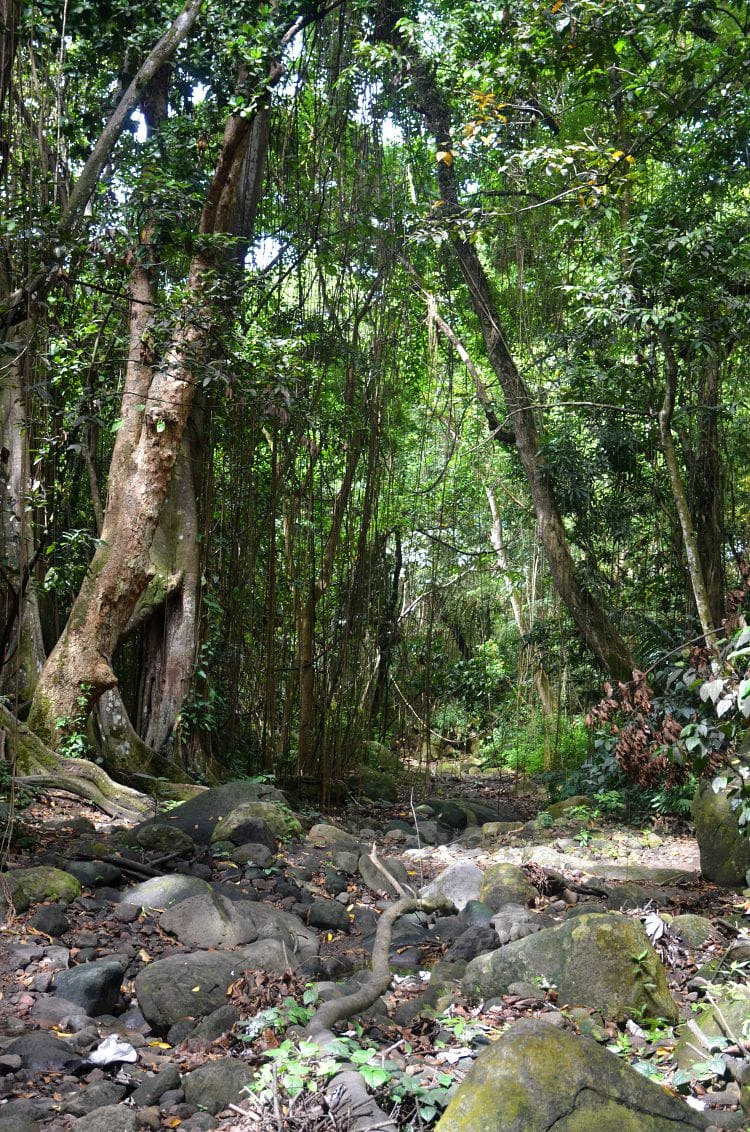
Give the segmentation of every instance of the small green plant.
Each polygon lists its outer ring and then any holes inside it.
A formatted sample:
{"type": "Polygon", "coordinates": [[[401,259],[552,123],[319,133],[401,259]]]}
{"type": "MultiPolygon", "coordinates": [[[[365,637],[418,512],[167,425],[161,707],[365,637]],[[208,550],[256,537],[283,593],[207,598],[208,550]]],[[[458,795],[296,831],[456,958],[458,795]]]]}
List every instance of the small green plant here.
{"type": "Polygon", "coordinates": [[[593,835],[592,831],[586,827],[584,827],[575,835],[574,840],[583,847],[587,847],[591,842],[593,835]]]}
{"type": "Polygon", "coordinates": [[[91,686],[86,684],[81,684],[79,694],[76,698],[76,712],[71,718],[65,716],[56,718],[55,723],[56,730],[62,735],[57,747],[59,754],[68,758],[89,758],[94,754],[86,732],[86,723],[88,715],[91,686]]]}

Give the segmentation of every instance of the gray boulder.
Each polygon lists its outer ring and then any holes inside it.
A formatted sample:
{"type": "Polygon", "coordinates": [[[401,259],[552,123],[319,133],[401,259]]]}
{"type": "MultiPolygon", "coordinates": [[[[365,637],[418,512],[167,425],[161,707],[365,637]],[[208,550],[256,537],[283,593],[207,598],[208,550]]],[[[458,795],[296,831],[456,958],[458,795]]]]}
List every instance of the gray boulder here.
{"type": "Polygon", "coordinates": [[[510,983],[533,981],[540,978],[557,988],[560,1004],[592,1006],[612,1020],[624,1020],[643,1010],[649,1016],[676,1022],[678,1016],[676,1004],[669,993],[665,971],[640,922],[627,915],[612,914],[584,914],[558,926],[545,929],[472,960],[468,966],[462,983],[464,993],[471,998],[489,998],[507,993],[510,983]]]}
{"type": "Polygon", "coordinates": [[[247,1097],[243,1087],[253,1081],[253,1074],[246,1062],[233,1058],[224,1058],[209,1062],[183,1077],[183,1086],[187,1102],[215,1114],[231,1103],[238,1104],[247,1097]]]}
{"type": "Polygon", "coordinates": [[[282,792],[269,784],[238,780],[234,780],[202,792],[168,812],[140,824],[134,831],[137,840],[139,830],[156,825],[181,830],[189,835],[197,844],[208,845],[217,823],[244,802],[257,801],[267,801],[285,804],[286,800],[282,792]]]}
{"type": "Polygon", "coordinates": [[[174,1023],[186,1019],[202,1018],[226,1003],[227,989],[244,968],[242,956],[224,952],[199,952],[191,955],[182,954],[170,956],[147,965],[140,971],[135,980],[135,988],[139,1006],[145,1018],[158,1034],[165,1034],[174,1023]]]}
{"type": "MultiPolygon", "coordinates": [[[[358,861],[358,870],[365,884],[376,893],[384,892],[390,897],[399,895],[397,888],[390,882],[384,872],[374,864],[370,856],[363,852],[358,861]]],[[[386,857],[379,861],[387,873],[391,874],[397,883],[408,892],[412,892],[412,882],[402,862],[398,858],[386,857]]]]}
{"type": "Polygon", "coordinates": [[[668,1093],[599,1045],[537,1019],[517,1023],[482,1052],[458,1089],[437,1127],[442,1132],[546,1132],[553,1127],[556,1132],[666,1132],[682,1132],[708,1128],[708,1119],[668,1093]]]}
{"type": "Polygon", "coordinates": [[[699,848],[702,875],[708,880],[725,887],[745,887],[747,873],[750,868],[750,838],[743,835],[740,831],[736,813],[731,807],[730,799],[725,791],[715,792],[710,783],[704,783],[697,792],[693,802],[692,813],[695,824],[695,833],[699,848]]]}
{"type": "Polygon", "coordinates": [[[450,902],[460,911],[464,908],[469,901],[478,900],[482,886],[483,876],[482,870],[470,861],[457,861],[442,872],[421,890],[422,899],[431,899],[442,898],[450,902]]]}
{"type": "Polygon", "coordinates": [[[91,888],[102,885],[109,885],[113,886],[119,884],[122,878],[122,872],[118,867],[110,863],[93,860],[91,861],[66,861],[63,867],[65,871],[75,877],[83,886],[91,888]]]}
{"type": "Polygon", "coordinates": [[[196,877],[176,874],[147,879],[124,890],[121,897],[121,903],[146,908],[167,909],[197,895],[210,894],[212,890],[208,882],[196,877]]]}
{"type": "Polygon", "coordinates": [[[320,943],[318,933],[304,924],[297,915],[277,909],[270,905],[253,902],[241,902],[240,906],[243,913],[255,927],[258,940],[270,939],[282,943],[295,962],[301,962],[318,954],[320,943]]]}
{"type": "Polygon", "coordinates": [[[59,972],[55,978],[55,990],[68,1001],[76,1004],[90,1017],[112,1013],[118,999],[124,971],[124,963],[118,958],[104,958],[59,972]]]}
{"type": "Polygon", "coordinates": [[[161,914],[159,921],[161,928],[178,939],[183,945],[208,949],[228,950],[258,939],[258,933],[253,921],[242,912],[248,902],[242,901],[236,902],[214,892],[208,891],[181,901],[161,914]]]}
{"type": "Polygon", "coordinates": [[[124,1105],[116,1104],[100,1108],[78,1119],[73,1123],[71,1132],[136,1132],[140,1126],[140,1122],[134,1110],[124,1105]]]}
{"type": "Polygon", "coordinates": [[[60,1071],[68,1069],[80,1061],[79,1056],[68,1043],[44,1031],[31,1031],[10,1042],[4,1053],[20,1056],[24,1069],[34,1071],[41,1070],[60,1071]]]}
{"type": "Polygon", "coordinates": [[[320,823],[311,827],[307,835],[308,842],[316,848],[326,849],[336,845],[347,845],[357,849],[359,845],[358,839],[349,832],[327,823],[320,823]]]}
{"type": "Polygon", "coordinates": [[[324,930],[330,930],[347,932],[350,927],[349,915],[344,905],[335,900],[316,900],[310,905],[307,915],[309,926],[324,930]]]}

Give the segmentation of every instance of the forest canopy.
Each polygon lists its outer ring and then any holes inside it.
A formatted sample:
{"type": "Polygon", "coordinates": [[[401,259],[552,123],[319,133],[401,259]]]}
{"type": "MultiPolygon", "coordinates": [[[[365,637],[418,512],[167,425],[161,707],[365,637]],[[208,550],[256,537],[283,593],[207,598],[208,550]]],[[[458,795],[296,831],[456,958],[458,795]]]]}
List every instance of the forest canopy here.
{"type": "Polygon", "coordinates": [[[566,771],[592,752],[581,718],[605,693],[592,721],[617,734],[597,747],[598,768],[616,759],[642,782],[675,784],[690,771],[713,771],[741,737],[750,708],[743,612],[747,595],[750,120],[748,8],[742,3],[575,0],[411,4],[400,0],[260,3],[0,0],[0,691],[8,718],[24,720],[40,744],[17,755],[31,774],[44,744],[63,759],[92,759],[124,783],[266,773],[328,792],[367,763],[388,770],[397,754],[428,761],[470,754],[476,765],[566,771]]]}

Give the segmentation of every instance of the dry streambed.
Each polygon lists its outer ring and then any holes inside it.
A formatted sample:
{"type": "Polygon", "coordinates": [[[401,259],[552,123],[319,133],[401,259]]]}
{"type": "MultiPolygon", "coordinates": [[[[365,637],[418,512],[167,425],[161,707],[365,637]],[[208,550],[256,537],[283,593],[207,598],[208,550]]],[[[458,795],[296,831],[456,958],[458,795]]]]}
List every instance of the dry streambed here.
{"type": "Polygon", "coordinates": [[[94,1132],[144,1128],[420,1128],[439,1121],[442,1130],[570,1128],[592,1112],[602,1127],[633,1129],[745,1127],[750,1083],[747,900],[701,882],[693,839],[606,823],[585,807],[526,819],[507,796],[431,799],[425,807],[372,807],[302,830],[275,790],[247,783],[225,786],[134,830],[109,830],[92,814],[74,817],[60,795],[56,815],[39,807],[27,815],[29,848],[16,854],[4,879],[8,898],[0,1011],[0,1129],[94,1132]]]}

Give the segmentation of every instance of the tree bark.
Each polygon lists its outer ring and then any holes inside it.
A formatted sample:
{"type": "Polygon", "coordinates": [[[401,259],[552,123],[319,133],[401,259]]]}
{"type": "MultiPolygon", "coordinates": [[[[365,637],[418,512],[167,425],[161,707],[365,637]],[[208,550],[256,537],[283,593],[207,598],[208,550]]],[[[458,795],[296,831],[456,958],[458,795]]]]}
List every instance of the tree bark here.
{"type": "MultiPolygon", "coordinates": [[[[488,359],[503,391],[508,416],[518,454],[526,476],[537,521],[537,532],[544,547],[553,582],[585,641],[607,673],[619,680],[630,681],[634,665],[630,651],[608,615],[577,575],[526,386],[508,347],[488,278],[474,246],[465,239],[455,226],[450,233],[450,242],[459,264],[484,339],[488,359]]],[[[396,25],[403,13],[396,5],[379,11],[376,34],[408,60],[408,92],[435,141],[438,152],[448,156],[438,162],[438,182],[443,206],[441,213],[450,227],[459,211],[458,192],[452,148],[450,111],[430,69],[396,25]]]]}
{"type": "Polygon", "coordinates": [[[677,456],[671,427],[675,404],[678,374],[677,362],[669,340],[663,331],[659,331],[658,336],[661,343],[665,362],[665,389],[663,403],[658,415],[661,444],[675,507],[679,519],[688,571],[702,633],[709,648],[714,648],[714,629],[709,598],[702,566],[697,537],[677,456]]]}
{"type": "MultiPolygon", "coordinates": [[[[43,671],[33,702],[29,723],[44,740],[52,740],[80,714],[87,713],[102,693],[118,683],[112,667],[112,656],[153,573],[150,552],[193,401],[200,365],[205,356],[214,312],[209,293],[215,273],[215,262],[203,251],[191,261],[186,287],[187,298],[162,366],[152,370],[148,341],[141,339],[135,364],[140,379],[149,384],[144,399],[123,408],[123,422],[129,413],[131,427],[118,431],[113,457],[108,502],[101,539],[66,626],[43,671]]],[[[206,236],[225,231],[251,131],[252,119],[232,115],[226,123],[220,154],[200,220],[199,235],[206,236]]],[[[134,321],[146,317],[133,311],[134,321]]]]}
{"type": "Polygon", "coordinates": [[[0,693],[10,696],[16,704],[31,700],[45,659],[37,594],[33,570],[35,555],[34,538],[30,523],[31,470],[30,466],[24,372],[24,359],[27,354],[29,325],[25,322],[12,339],[13,352],[0,371],[0,567],[5,593],[4,603],[0,613],[0,693]]]}

